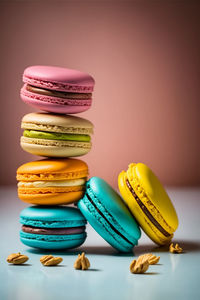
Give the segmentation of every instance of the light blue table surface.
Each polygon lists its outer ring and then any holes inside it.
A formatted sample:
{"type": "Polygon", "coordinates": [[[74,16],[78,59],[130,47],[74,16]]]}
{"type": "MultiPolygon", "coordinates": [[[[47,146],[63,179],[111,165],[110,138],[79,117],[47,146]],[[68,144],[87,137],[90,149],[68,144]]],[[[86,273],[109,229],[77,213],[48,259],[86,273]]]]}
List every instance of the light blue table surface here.
{"type": "Polygon", "coordinates": [[[30,249],[19,242],[19,233],[20,225],[18,221],[20,211],[27,205],[18,200],[15,186],[12,188],[0,188],[0,235],[1,239],[0,246],[0,300],[14,299],[18,300],[29,299],[43,300],[76,299],[115,299],[137,299],[168,300],[179,299],[183,300],[188,299],[200,299],[200,189],[195,188],[191,189],[168,189],[168,192],[177,210],[179,218],[180,224],[173,241],[179,243],[186,252],[182,254],[170,254],[167,249],[157,248],[143,233],[138,245],[134,250],[134,254],[125,255],[119,254],[113,249],[88,225],[87,228],[88,238],[83,246],[73,251],[66,252],[62,251],[55,254],[63,257],[63,264],[56,267],[43,267],[38,259],[45,253],[35,249],[30,249]],[[129,265],[133,258],[141,254],[151,252],[161,256],[159,264],[150,267],[147,273],[138,275],[131,274],[129,270],[129,265]],[[73,265],[78,253],[85,251],[91,263],[91,268],[87,271],[79,271],[74,269],[73,265]],[[8,254],[17,252],[20,252],[29,256],[29,260],[27,264],[21,266],[9,265],[6,261],[8,254]]]}

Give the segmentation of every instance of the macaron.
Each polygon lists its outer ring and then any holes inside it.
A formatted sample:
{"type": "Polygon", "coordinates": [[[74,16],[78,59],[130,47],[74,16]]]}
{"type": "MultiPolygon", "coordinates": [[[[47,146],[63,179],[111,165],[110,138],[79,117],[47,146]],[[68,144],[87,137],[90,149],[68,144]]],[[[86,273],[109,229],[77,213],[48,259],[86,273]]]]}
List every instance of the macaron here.
{"type": "Polygon", "coordinates": [[[84,196],[78,203],[78,207],[87,220],[91,225],[97,232],[103,238],[114,248],[121,252],[131,252],[134,246],[137,245],[138,240],[140,237],[141,233],[138,225],[134,218],[131,214],[121,198],[117,192],[107,183],[102,179],[98,177],[92,177],[86,184],[86,191],[84,196]]]}
{"type": "Polygon", "coordinates": [[[21,126],[24,131],[20,141],[21,147],[26,151],[32,154],[40,156],[55,157],[72,157],[81,156],[86,154],[90,151],[91,147],[91,135],[93,132],[93,124],[89,121],[85,119],[78,117],[67,115],[54,114],[46,113],[29,113],[22,118],[21,126]]]}
{"type": "Polygon", "coordinates": [[[20,233],[20,239],[22,243],[28,246],[37,248],[46,249],[64,249],[78,247],[84,242],[86,238],[86,234],[85,230],[86,220],[77,208],[69,207],[57,207],[59,206],[45,207],[36,206],[32,207],[28,207],[23,210],[20,215],[20,222],[22,226],[20,233]]]}
{"type": "Polygon", "coordinates": [[[18,190],[18,195],[21,200],[28,203],[39,205],[52,205],[67,204],[71,203],[76,202],[81,199],[84,193],[85,187],[85,183],[87,179],[88,173],[88,167],[86,163],[81,160],[75,159],[65,158],[67,159],[45,159],[37,161],[29,162],[20,166],[17,170],[18,190]]]}
{"type": "Polygon", "coordinates": [[[23,101],[31,106],[44,111],[56,113],[67,114],[73,114],[82,112],[87,110],[90,108],[92,101],[92,94],[95,82],[92,76],[86,73],[71,69],[64,68],[52,66],[31,66],[26,68],[23,74],[23,79],[24,85],[21,90],[20,94],[23,101]]]}
{"type": "Polygon", "coordinates": [[[172,238],[174,233],[178,226],[178,218],[174,207],[164,188],[157,177],[149,167],[142,163],[131,163],[129,166],[127,171],[123,171],[119,174],[118,181],[119,190],[124,200],[135,218],[144,231],[153,241],[159,245],[163,245],[169,243],[172,238]]]}

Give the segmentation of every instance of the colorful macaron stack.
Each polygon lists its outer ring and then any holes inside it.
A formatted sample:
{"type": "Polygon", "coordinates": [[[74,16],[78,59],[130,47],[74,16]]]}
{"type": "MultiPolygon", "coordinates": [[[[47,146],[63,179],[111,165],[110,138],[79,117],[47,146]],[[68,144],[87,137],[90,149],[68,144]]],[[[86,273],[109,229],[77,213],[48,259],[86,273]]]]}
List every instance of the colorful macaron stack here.
{"type": "Polygon", "coordinates": [[[107,183],[99,177],[93,177],[88,180],[88,165],[83,161],[72,157],[86,155],[91,150],[91,135],[93,131],[93,124],[85,119],[69,115],[87,110],[91,105],[91,98],[94,85],[94,79],[87,74],[78,71],[54,67],[34,66],[26,69],[23,77],[24,85],[21,91],[21,97],[24,102],[47,112],[31,113],[23,117],[21,126],[24,130],[21,140],[21,147],[26,151],[32,154],[49,158],[26,163],[17,169],[18,191],[19,198],[23,201],[35,205],[24,209],[21,213],[20,220],[22,227],[20,234],[21,241],[28,246],[44,249],[67,249],[79,246],[86,240],[85,226],[87,221],[111,246],[121,252],[130,252],[137,243],[141,235],[140,227],[157,245],[164,245],[170,242],[178,225],[178,219],[173,205],[164,188],[154,173],[143,163],[131,163],[126,171],[119,172],[118,185],[121,196],[107,183]],[[76,203],[78,207],[70,207],[66,205],[76,203]]]}
{"type": "Polygon", "coordinates": [[[66,206],[58,206],[63,204],[67,205],[76,202],[82,198],[84,194],[86,181],[88,176],[88,165],[83,161],[72,157],[82,156],[88,153],[91,148],[91,135],[93,132],[93,124],[88,120],[75,116],[68,115],[79,113],[85,111],[90,108],[92,101],[92,93],[94,86],[94,79],[88,74],[78,71],[64,68],[44,66],[33,66],[27,68],[24,72],[23,77],[24,85],[21,91],[21,97],[24,102],[32,106],[45,112],[30,113],[24,116],[22,120],[21,126],[24,130],[20,143],[22,148],[29,153],[48,158],[26,163],[19,167],[17,171],[18,189],[18,196],[23,201],[35,205],[24,209],[20,215],[20,222],[22,226],[20,233],[20,238],[23,243],[29,246],[44,249],[56,249],[73,248],[82,244],[86,238],[86,234],[85,230],[86,220],[78,208],[66,206]]]}

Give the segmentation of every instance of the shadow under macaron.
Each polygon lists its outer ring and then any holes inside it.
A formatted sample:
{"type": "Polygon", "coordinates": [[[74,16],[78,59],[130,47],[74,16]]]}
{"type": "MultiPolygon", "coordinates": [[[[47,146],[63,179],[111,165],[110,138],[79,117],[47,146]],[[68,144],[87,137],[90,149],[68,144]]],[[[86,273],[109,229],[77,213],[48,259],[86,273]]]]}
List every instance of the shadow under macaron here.
{"type": "Polygon", "coordinates": [[[169,252],[169,246],[172,242],[175,246],[176,242],[183,250],[184,251],[180,254],[183,254],[187,252],[198,252],[200,249],[200,242],[185,240],[174,240],[176,241],[171,241],[170,244],[165,245],[161,246],[157,246],[152,244],[145,244],[137,246],[134,248],[134,252],[136,255],[136,256],[149,252],[155,253],[153,252],[160,253],[169,252]]]}

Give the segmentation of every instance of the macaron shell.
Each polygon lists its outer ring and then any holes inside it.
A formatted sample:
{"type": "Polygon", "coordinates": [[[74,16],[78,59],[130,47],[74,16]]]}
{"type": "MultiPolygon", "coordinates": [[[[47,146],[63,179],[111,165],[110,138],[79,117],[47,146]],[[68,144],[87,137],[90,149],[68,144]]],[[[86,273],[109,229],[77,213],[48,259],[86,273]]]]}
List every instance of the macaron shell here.
{"type": "Polygon", "coordinates": [[[63,193],[65,192],[59,193],[51,193],[43,194],[39,193],[37,194],[26,194],[18,193],[18,198],[24,202],[29,203],[36,205],[59,205],[70,204],[76,202],[82,198],[84,194],[84,191],[78,191],[76,192],[69,192],[63,193]]]}
{"type": "Polygon", "coordinates": [[[176,212],[172,203],[170,199],[162,185],[156,176],[149,167],[142,163],[139,163],[135,165],[130,164],[128,169],[127,172],[127,176],[132,186],[132,176],[134,176],[139,183],[140,187],[144,190],[147,196],[153,204],[157,209],[167,223],[172,229],[172,233],[177,229],[178,225],[178,218],[176,212]]]}
{"type": "Polygon", "coordinates": [[[86,233],[79,234],[73,235],[66,235],[63,241],[57,236],[53,236],[53,240],[52,241],[52,236],[44,236],[34,234],[30,234],[20,231],[20,239],[22,243],[30,247],[42,249],[46,249],[51,250],[49,249],[56,250],[65,249],[69,249],[78,247],[83,244],[86,238],[86,233]]]}
{"type": "Polygon", "coordinates": [[[83,226],[86,224],[86,220],[82,214],[81,214],[80,210],[74,207],[65,206],[67,207],[59,206],[50,206],[43,208],[45,207],[39,206],[30,206],[23,209],[20,214],[20,223],[24,225],[37,227],[54,228],[59,228],[78,227],[83,226]]]}
{"type": "Polygon", "coordinates": [[[92,102],[92,100],[87,101],[87,105],[80,105],[81,104],[79,101],[78,105],[75,105],[75,101],[73,99],[73,104],[69,104],[65,105],[62,104],[63,102],[60,103],[58,99],[56,104],[55,101],[50,101],[52,100],[47,101],[46,97],[42,96],[41,94],[40,99],[39,101],[38,96],[34,96],[34,98],[23,94],[21,92],[21,98],[25,104],[27,104],[36,109],[41,110],[47,112],[61,114],[76,114],[87,111],[91,106],[92,102]]]}
{"type": "Polygon", "coordinates": [[[60,180],[71,179],[87,177],[88,173],[88,167],[86,163],[82,160],[69,158],[61,159],[51,158],[53,159],[44,159],[36,161],[26,163],[20,166],[17,170],[17,180],[24,181],[47,180],[55,180],[53,179],[60,180]]]}
{"type": "Polygon", "coordinates": [[[76,70],[58,67],[52,66],[31,66],[26,68],[23,75],[23,81],[34,86],[42,87],[53,90],[64,91],[91,92],[93,91],[94,83],[94,79],[87,73],[76,70]]]}
{"type": "Polygon", "coordinates": [[[25,115],[22,119],[22,128],[27,129],[39,130],[51,132],[69,133],[78,134],[89,134],[93,133],[93,124],[88,120],[83,118],[72,116],[54,114],[42,113],[30,113],[25,115]]]}
{"type": "MultiPolygon", "coordinates": [[[[65,186],[67,187],[62,186],[58,186],[54,185],[56,186],[40,187],[28,187],[26,186],[22,187],[18,187],[18,192],[22,194],[26,193],[31,194],[38,194],[56,193],[61,193],[68,192],[66,193],[73,192],[82,191],[85,189],[84,185],[76,186],[65,186]]],[[[58,181],[54,181],[55,184],[58,181]]],[[[43,181],[46,182],[48,181],[43,181]]]]}
{"type": "Polygon", "coordinates": [[[89,142],[63,141],[57,140],[37,139],[35,138],[27,138],[23,136],[21,138],[20,144],[23,150],[34,155],[48,157],[59,157],[63,158],[68,157],[75,157],[82,156],[88,153],[91,149],[91,143],[89,142]]]}
{"type": "Polygon", "coordinates": [[[172,239],[173,235],[172,233],[169,237],[166,237],[151,223],[150,222],[146,216],[140,208],[137,203],[127,186],[125,181],[126,181],[127,176],[125,171],[122,171],[119,175],[118,180],[118,184],[120,193],[122,196],[125,202],[128,206],[130,210],[142,228],[144,232],[148,235],[150,239],[156,243],[156,244],[161,245],[167,244],[171,239],[172,239]]]}

